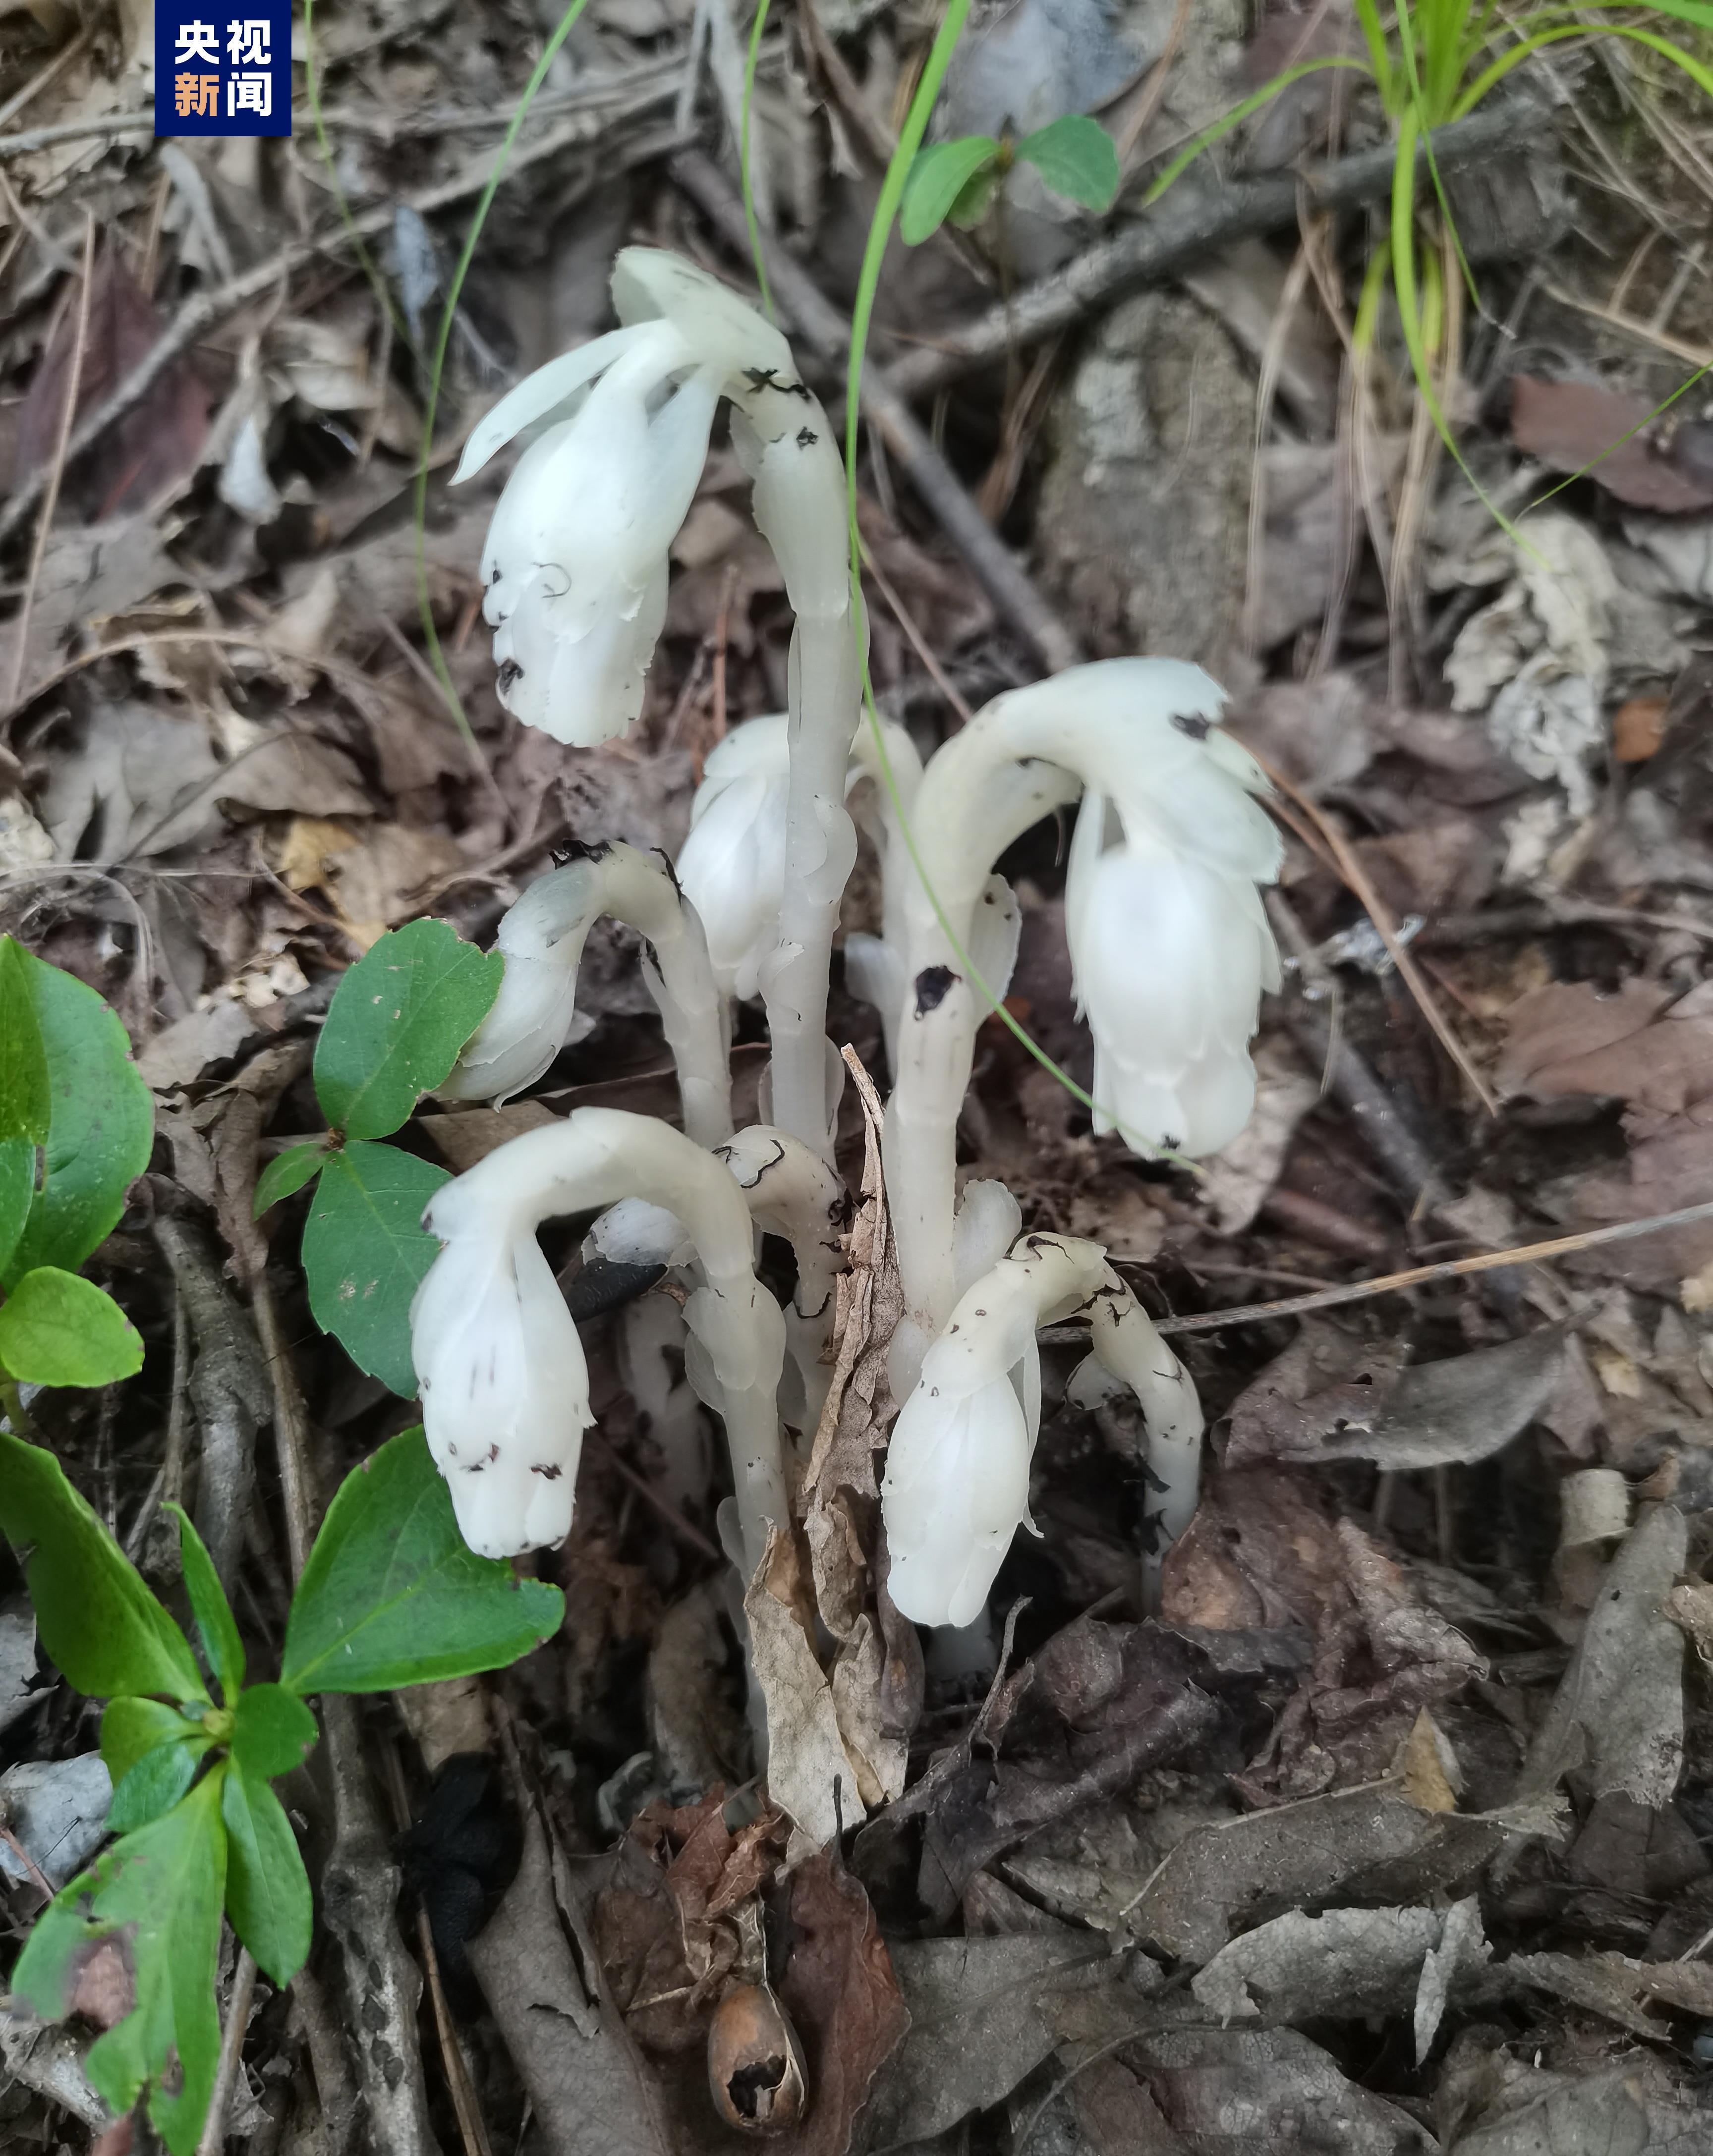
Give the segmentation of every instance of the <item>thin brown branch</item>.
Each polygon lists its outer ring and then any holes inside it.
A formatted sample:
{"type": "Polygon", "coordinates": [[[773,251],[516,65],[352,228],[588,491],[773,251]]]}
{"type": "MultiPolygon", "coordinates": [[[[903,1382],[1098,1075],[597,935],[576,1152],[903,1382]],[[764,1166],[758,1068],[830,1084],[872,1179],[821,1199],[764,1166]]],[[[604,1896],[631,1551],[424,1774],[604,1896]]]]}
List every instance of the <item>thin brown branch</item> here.
{"type": "Polygon", "coordinates": [[[1419,968],[1397,934],[1397,925],[1358,856],[1334,821],[1262,756],[1256,757],[1276,787],[1289,798],[1322,835],[1336,863],[1339,873],[1367,912],[1392,963],[1435,1034],[1489,1115],[1498,1114],[1498,1103],[1441,1011],[1419,968]]]}
{"type": "Polygon", "coordinates": [[[226,2140],[226,2122],[240,2071],[242,2047],[253,2004],[258,1966],[246,1948],[240,1948],[235,1963],[214,2084],[195,2156],[219,2156],[226,2140]]]}
{"type": "Polygon", "coordinates": [[[1663,1214],[1471,1257],[1435,1263],[1361,1281],[1330,1287],[1310,1294],[1196,1316],[1158,1320],[1157,1329],[1163,1334],[1199,1333],[1314,1312],[1439,1281],[1475,1275],[1548,1260],[1624,1240],[1631,1240],[1676,1227],[1713,1222],[1713,1201],[1663,1214]]]}
{"type": "MultiPolygon", "coordinates": [[[[1183,182],[1143,218],[965,325],[898,358],[886,371],[893,393],[913,400],[972,369],[1075,324],[1130,289],[1159,279],[1243,237],[1289,228],[1298,222],[1299,192],[1306,187],[1312,207],[1324,210],[1355,207],[1379,200],[1390,192],[1396,160],[1390,143],[1319,167],[1198,189],[1183,182]]],[[[1550,125],[1551,110],[1534,98],[1502,99],[1433,135],[1433,149],[1441,176],[1490,158],[1550,125]]],[[[1427,175],[1427,146],[1423,144],[1419,168],[1427,175]]]]}
{"type": "MultiPolygon", "coordinates": [[[[1057,673],[1082,657],[1076,638],[982,514],[881,368],[872,363],[863,369],[862,412],[1006,619],[1031,644],[1048,671],[1057,673]]],[[[827,362],[841,359],[849,348],[849,322],[797,262],[769,235],[762,236],[774,299],[807,345],[827,362]]],[[[671,159],[669,169],[676,185],[697,203],[734,252],[748,256],[748,239],[741,199],[716,165],[700,151],[685,150],[671,159]]]]}
{"type": "Polygon", "coordinates": [[[0,711],[9,708],[15,701],[23,675],[35,598],[48,547],[50,531],[60,491],[82,382],[91,301],[95,244],[95,220],[87,213],[73,344],[65,386],[64,397],[20,609],[16,620],[10,672],[0,711]]]}

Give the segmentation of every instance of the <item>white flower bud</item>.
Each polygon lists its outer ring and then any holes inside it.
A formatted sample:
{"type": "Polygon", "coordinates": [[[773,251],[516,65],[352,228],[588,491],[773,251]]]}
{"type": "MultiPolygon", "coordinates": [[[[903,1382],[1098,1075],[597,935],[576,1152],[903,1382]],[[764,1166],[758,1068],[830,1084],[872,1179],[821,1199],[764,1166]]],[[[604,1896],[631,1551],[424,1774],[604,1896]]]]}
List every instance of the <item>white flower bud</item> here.
{"type": "Polygon", "coordinates": [[[723,996],[748,1000],[760,993],[759,971],[774,949],[784,880],[789,770],[786,716],[780,714],[751,720],[731,731],[710,754],[692,806],[691,830],[676,864],[679,883],[702,922],[716,983],[723,996]]]}
{"type": "Polygon", "coordinates": [[[476,1553],[497,1558],[560,1543],[569,1530],[582,1436],[590,1420],[586,1364],[574,1323],[530,1224],[484,1219],[456,1180],[430,1202],[424,1223],[445,1245],[418,1290],[412,1310],[412,1336],[427,1442],[450,1490],[460,1532],[476,1553]]]}
{"type": "Polygon", "coordinates": [[[967,1626],[979,1615],[1019,1525],[1032,1526],[1028,1508],[1030,1469],[1036,1436],[1011,1377],[1001,1373],[959,1394],[934,1383],[934,1350],[929,1349],[920,1383],[897,1419],[891,1439],[883,1492],[891,1568],[887,1589],[899,1611],[913,1621],[932,1625],[967,1626]]]}

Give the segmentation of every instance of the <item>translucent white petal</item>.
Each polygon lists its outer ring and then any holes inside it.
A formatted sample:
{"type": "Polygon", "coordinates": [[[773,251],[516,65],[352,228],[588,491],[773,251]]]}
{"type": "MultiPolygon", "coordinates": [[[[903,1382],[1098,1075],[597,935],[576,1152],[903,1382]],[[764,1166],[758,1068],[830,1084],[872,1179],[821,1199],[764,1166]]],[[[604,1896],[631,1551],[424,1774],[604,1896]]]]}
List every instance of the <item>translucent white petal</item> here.
{"type": "Polygon", "coordinates": [[[548,1068],[568,1038],[575,1011],[576,970],[552,958],[507,953],[500,993],[440,1091],[450,1099],[491,1100],[496,1106],[533,1083],[548,1068]]]}
{"type": "Polygon", "coordinates": [[[676,252],[630,246],[618,254],[610,280],[614,305],[621,321],[628,325],[661,317],[671,322],[701,362],[718,363],[728,376],[740,376],[747,368],[770,371],[788,381],[796,377],[789,341],[765,318],[707,273],[676,252]]]}
{"type": "Polygon", "coordinates": [[[702,923],[715,978],[723,993],[744,998],[757,993],[760,968],[774,952],[784,886],[788,778],[753,769],[720,784],[695,822],[676,865],[679,882],[702,923]]]}
{"type": "Polygon", "coordinates": [[[481,470],[495,453],[524,429],[554,411],[639,341],[635,329],[622,328],[599,336],[535,370],[502,398],[471,432],[451,484],[460,484],[481,470]]]}
{"type": "Polygon", "coordinates": [[[913,1621],[931,1625],[968,1625],[982,1607],[1016,1529],[1026,1518],[1032,1443],[1017,1396],[1008,1378],[1001,1374],[960,1400],[947,1401],[918,1385],[895,1423],[882,1490],[891,1565],[888,1591],[899,1609],[913,1621]]]}
{"type": "Polygon", "coordinates": [[[431,1229],[450,1238],[419,1288],[412,1309],[412,1347],[430,1449],[449,1486],[461,1532],[480,1555],[507,1556],[561,1538],[568,1529],[582,1435],[589,1420],[586,1367],[579,1336],[553,1274],[531,1231],[512,1234],[486,1221],[467,1222],[454,1184],[439,1194],[426,1218],[431,1229]]]}

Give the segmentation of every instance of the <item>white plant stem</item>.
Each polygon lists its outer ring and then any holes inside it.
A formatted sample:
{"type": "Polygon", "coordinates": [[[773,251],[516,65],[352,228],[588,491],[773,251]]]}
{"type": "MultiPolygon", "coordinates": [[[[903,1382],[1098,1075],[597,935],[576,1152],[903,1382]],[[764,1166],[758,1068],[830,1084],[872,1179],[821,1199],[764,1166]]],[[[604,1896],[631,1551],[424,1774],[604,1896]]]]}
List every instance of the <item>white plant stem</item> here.
{"type": "Polygon", "coordinates": [[[733,427],[733,439],[754,478],[754,514],[779,562],[797,620],[790,653],[788,703],[790,770],[784,871],[777,946],[762,975],[771,1045],[771,1120],[830,1162],[839,1065],[830,1086],[826,1014],[831,948],[841,896],[856,859],[856,830],[844,803],[846,769],[860,714],[861,669],[849,588],[842,467],[825,413],[800,384],[774,392],[773,401],[790,407],[787,428],[768,440],[760,429],[764,417],[770,431],[778,418],[748,405],[733,427]]]}
{"type": "Polygon", "coordinates": [[[790,1240],[797,1267],[797,1283],[784,1316],[788,1352],[803,1391],[799,1426],[812,1436],[829,1389],[831,1370],[824,1358],[836,1310],[837,1279],[845,1264],[840,1235],[849,1213],[848,1194],[836,1171],[803,1142],[776,1127],[754,1125],[715,1150],[733,1173],[757,1224],[790,1240]]]}

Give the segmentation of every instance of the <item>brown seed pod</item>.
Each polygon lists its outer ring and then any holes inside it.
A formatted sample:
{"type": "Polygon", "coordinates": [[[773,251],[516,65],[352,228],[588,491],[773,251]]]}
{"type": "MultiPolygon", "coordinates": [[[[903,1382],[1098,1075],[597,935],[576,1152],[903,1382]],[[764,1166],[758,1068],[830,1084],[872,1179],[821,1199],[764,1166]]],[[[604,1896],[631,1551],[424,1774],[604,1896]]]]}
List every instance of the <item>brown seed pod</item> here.
{"type": "Polygon", "coordinates": [[[806,2074],[801,2048],[791,2022],[771,1989],[764,1984],[741,1984],[728,1991],[714,2015],[709,2030],[708,2066],[711,2092],[716,2110],[725,2124],[745,2134],[764,2136],[789,2131],[798,2124],[809,2107],[806,2074]]]}

